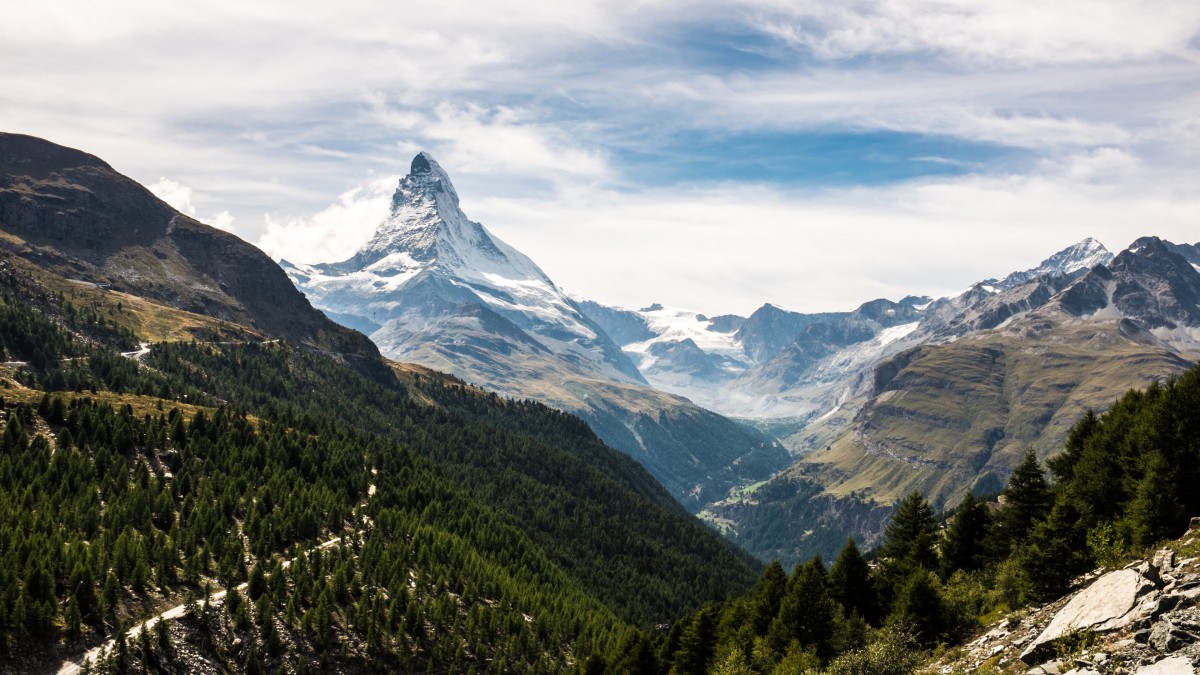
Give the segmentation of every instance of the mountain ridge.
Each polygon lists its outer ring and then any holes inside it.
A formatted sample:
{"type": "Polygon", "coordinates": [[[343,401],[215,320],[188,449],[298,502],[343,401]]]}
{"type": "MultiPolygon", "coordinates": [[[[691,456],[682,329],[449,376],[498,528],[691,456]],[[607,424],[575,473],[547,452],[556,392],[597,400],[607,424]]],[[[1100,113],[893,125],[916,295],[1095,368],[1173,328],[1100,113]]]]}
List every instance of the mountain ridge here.
{"type": "Polygon", "coordinates": [[[365,361],[378,357],[378,349],[361,335],[341,327],[314,310],[269,257],[236,237],[178,213],[141,186],[92,155],[28,136],[0,132],[0,220],[11,235],[0,242],[9,252],[51,266],[63,275],[89,283],[100,284],[158,300],[178,308],[250,325],[271,334],[365,361]]]}

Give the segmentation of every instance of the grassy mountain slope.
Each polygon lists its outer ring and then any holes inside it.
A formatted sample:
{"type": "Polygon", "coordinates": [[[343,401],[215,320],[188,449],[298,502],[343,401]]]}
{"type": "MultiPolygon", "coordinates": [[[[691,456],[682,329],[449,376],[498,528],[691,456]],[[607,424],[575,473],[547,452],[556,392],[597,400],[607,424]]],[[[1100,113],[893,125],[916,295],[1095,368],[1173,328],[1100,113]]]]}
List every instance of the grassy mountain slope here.
{"type": "Polygon", "coordinates": [[[1044,457],[1059,452],[1070,428],[1089,409],[1101,409],[1130,387],[1142,387],[1188,368],[1192,363],[1168,348],[1143,344],[1123,336],[1119,320],[1078,324],[1062,319],[1041,323],[1036,332],[1022,330],[981,335],[896,356],[877,376],[876,388],[860,415],[855,434],[843,436],[830,450],[806,458],[834,495],[867,490],[883,501],[892,502],[916,489],[929,496],[938,507],[962,497],[970,488],[979,493],[996,493],[1029,446],[1044,457]]]}

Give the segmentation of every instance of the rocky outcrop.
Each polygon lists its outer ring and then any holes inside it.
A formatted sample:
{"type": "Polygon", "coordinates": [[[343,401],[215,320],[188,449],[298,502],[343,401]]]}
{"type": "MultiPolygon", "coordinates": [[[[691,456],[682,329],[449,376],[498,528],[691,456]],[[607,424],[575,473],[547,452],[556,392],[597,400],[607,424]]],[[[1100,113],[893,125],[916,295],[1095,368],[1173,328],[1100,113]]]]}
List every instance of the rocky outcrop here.
{"type": "Polygon", "coordinates": [[[1138,561],[1116,571],[1098,570],[1077,581],[1075,591],[1055,602],[1004,620],[964,647],[953,659],[944,658],[931,666],[928,672],[947,673],[996,668],[1002,672],[1035,675],[1190,675],[1200,672],[1200,518],[1193,518],[1189,532],[1181,539],[1156,552],[1149,560],[1138,561]]]}
{"type": "Polygon", "coordinates": [[[1158,605],[1154,600],[1139,602],[1155,588],[1155,584],[1138,570],[1126,568],[1103,575],[1085,589],[1075,594],[1064,608],[1058,611],[1051,622],[1021,655],[1022,661],[1035,662],[1048,654],[1055,643],[1065,637],[1081,631],[1106,632],[1125,627],[1138,620],[1158,605]]]}

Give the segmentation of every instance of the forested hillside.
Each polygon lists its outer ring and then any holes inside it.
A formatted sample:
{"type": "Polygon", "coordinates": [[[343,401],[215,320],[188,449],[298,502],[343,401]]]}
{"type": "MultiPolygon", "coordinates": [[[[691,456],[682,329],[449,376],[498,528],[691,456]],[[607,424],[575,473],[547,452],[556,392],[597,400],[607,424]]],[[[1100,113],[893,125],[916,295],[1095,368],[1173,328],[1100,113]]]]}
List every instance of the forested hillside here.
{"type": "Polygon", "coordinates": [[[580,420],[537,404],[502,399],[436,373],[404,367],[350,368],[336,356],[264,337],[256,329],[181,311],[126,294],[68,282],[14,256],[0,262],[0,391],[4,426],[0,446],[0,671],[49,672],[92,647],[114,641],[101,667],[118,671],[369,669],[384,672],[556,672],[573,669],[590,654],[625,652],[630,644],[646,645],[655,625],[750,586],[753,562],[688,515],[635,461],[604,446],[580,420]],[[188,339],[138,346],[161,331],[164,317],[191,327],[188,339]],[[124,630],[177,605],[183,616],[126,639],[124,630]]]}
{"type": "Polygon", "coordinates": [[[829,568],[819,556],[797,566],[790,576],[777,562],[768,567],[750,595],[704,609],[675,626],[651,673],[907,673],[924,662],[923,650],[964,639],[980,626],[1031,603],[1049,601],[1065,594],[1074,578],[1099,566],[1118,567],[1186,531],[1190,517],[1200,512],[1200,368],[1140,391],[1130,391],[1100,416],[1090,412],[1071,429],[1063,451],[1049,461],[1049,475],[1030,449],[996,503],[969,497],[954,511],[939,519],[924,496],[914,492],[900,502],[880,548],[865,557],[850,540],[829,568]]]}

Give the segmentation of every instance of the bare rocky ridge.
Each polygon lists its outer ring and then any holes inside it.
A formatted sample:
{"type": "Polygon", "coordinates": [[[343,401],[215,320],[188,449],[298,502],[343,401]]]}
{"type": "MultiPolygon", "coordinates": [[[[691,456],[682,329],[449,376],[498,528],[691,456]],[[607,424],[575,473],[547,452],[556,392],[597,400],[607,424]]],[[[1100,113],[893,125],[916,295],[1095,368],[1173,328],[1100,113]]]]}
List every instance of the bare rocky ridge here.
{"type": "Polygon", "coordinates": [[[943,674],[984,671],[1035,675],[1091,674],[1100,675],[1190,675],[1200,671],[1200,556],[1200,518],[1193,518],[1188,534],[1147,558],[1114,571],[1097,570],[1078,581],[1074,592],[1053,603],[1017,614],[992,626],[960,650],[953,650],[926,670],[943,674]]]}

